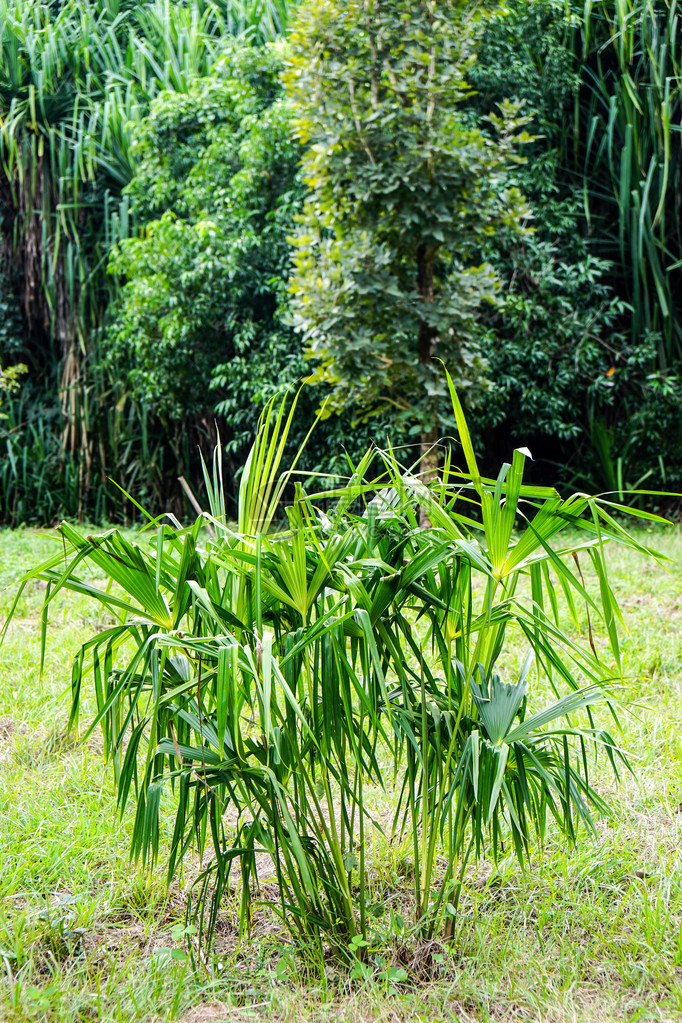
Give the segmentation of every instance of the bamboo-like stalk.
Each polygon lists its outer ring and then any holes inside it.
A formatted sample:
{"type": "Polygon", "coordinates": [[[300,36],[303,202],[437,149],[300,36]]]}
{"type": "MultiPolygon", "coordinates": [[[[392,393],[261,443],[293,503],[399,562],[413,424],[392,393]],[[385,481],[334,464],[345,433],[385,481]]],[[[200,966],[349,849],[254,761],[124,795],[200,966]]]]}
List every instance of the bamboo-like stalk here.
{"type": "Polygon", "coordinates": [[[37,361],[60,360],[62,367],[63,448],[79,458],[84,489],[93,473],[103,471],[101,450],[118,446],[104,422],[105,393],[111,405],[123,397],[116,383],[101,371],[100,331],[105,311],[116,292],[116,280],[106,273],[108,252],[134,229],[124,189],[135,172],[134,129],[160,91],[187,92],[197,77],[208,74],[225,48],[226,39],[237,34],[257,41],[275,38],[286,28],[287,0],[156,0],[142,4],[111,4],[103,0],[74,0],[56,7],[33,0],[0,0],[0,203],[6,228],[2,243],[5,258],[20,268],[22,299],[37,361]]]}
{"type": "Polygon", "coordinates": [[[682,287],[682,220],[678,214],[682,197],[682,140],[679,127],[682,116],[682,58],[679,19],[681,9],[678,0],[593,0],[585,6],[582,30],[582,92],[576,111],[576,134],[581,140],[581,158],[586,211],[602,251],[619,265],[626,298],[632,306],[632,337],[638,343],[649,330],[661,336],[657,367],[664,370],[678,363],[682,356],[682,305],[679,298],[682,287]]]}

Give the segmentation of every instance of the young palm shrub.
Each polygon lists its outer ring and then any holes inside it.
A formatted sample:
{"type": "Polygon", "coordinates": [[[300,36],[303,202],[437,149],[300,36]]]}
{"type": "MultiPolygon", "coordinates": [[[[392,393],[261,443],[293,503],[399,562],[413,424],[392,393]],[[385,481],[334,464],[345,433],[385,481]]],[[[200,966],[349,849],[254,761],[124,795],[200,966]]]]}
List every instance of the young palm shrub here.
{"type": "Polygon", "coordinates": [[[97,709],[91,728],[100,723],[117,778],[121,813],[133,791],[137,802],[131,852],[146,862],[159,854],[161,789],[168,779],[175,790],[177,809],[168,867],[170,878],[192,844],[212,847],[212,862],[201,880],[200,922],[211,930],[233,863],[237,860],[243,880],[242,925],[250,923],[250,886],[258,852],[269,852],[277,873],[283,918],[304,943],[324,935],[341,951],[364,924],[364,908],[356,919],[357,892],[351,893],[351,879],[360,866],[360,906],[364,906],[363,831],[363,785],[382,779],[375,751],[381,723],[378,707],[387,703],[383,669],[376,656],[368,617],[358,613],[349,581],[363,552],[354,533],[343,520],[332,534],[322,539],[307,501],[300,496],[289,511],[288,528],[266,534],[290,471],[277,479],[288,424],[269,407],[243,477],[236,530],[226,522],[218,485],[211,490],[212,511],[186,530],[157,523],[153,542],[130,542],[115,529],[96,537],[83,537],[65,522],[60,530],[73,555],[65,568],[59,555],[34,573],[47,581],[46,609],[63,586],[95,597],[117,621],[84,645],[73,667],[72,725],[78,724],[84,675],[92,672],[97,709]],[[77,577],[82,562],[104,573],[113,587],[103,591],[77,577]],[[224,820],[229,809],[237,820],[231,833],[224,820]],[[353,853],[355,830],[359,833],[360,860],[353,853]],[[201,532],[207,521],[214,539],[201,532]]]}
{"type": "Polygon", "coordinates": [[[188,528],[152,520],[153,537],[129,540],[115,530],[86,538],[65,523],[60,531],[71,557],[64,566],[62,553],[26,576],[46,581],[44,629],[51,601],[63,587],[94,597],[114,621],[86,643],[74,663],[71,724],[76,725],[84,702],[83,681],[92,678],[97,710],[89,729],[101,724],[116,774],[121,813],[132,796],[137,804],[131,854],[147,862],[160,853],[162,790],[170,785],[176,810],[167,870],[170,878],[193,846],[210,857],[199,882],[196,910],[202,934],[211,935],[234,867],[242,877],[241,923],[248,930],[260,853],[269,853],[278,884],[280,912],[300,948],[319,958],[323,941],[346,961],[369,935],[367,829],[379,826],[366,811],[366,787],[384,788],[387,749],[402,791],[394,822],[411,836],[414,859],[415,926],[423,934],[452,930],[464,867],[491,842],[494,856],[508,840],[522,864],[527,861],[534,836],[542,841],[549,816],[571,840],[579,822],[592,826],[592,811],[607,809],[589,781],[588,745],[603,747],[614,768],[620,751],[591,717],[581,729],[572,716],[610,698],[621,673],[617,626],[619,611],[605,572],[604,545],[612,539],[649,552],[614,520],[610,504],[581,495],[564,501],[552,490],[523,485],[523,451],[493,480],[481,478],[457,395],[452,393],[467,470],[446,466],[442,480],[426,484],[384,451],[379,479],[369,472],[378,453],[371,451],[336,490],[311,495],[279,463],[291,418],[267,409],[242,480],[237,525],[227,522],[221,495],[219,457],[208,481],[211,509],[188,528]],[[517,681],[500,681],[506,645],[517,634],[530,650],[517,681]],[[572,637],[560,623],[559,592],[577,627],[581,604],[588,609],[590,646],[572,637]],[[530,678],[545,678],[558,697],[548,707],[528,713],[530,678]],[[600,590],[595,596],[581,575],[579,557],[590,558],[600,590]],[[109,585],[103,590],[81,577],[80,565],[105,574],[109,585]],[[606,638],[606,659],[599,655],[593,629],[599,619],[606,638]],[[420,509],[426,506],[433,528],[419,529],[420,509]],[[561,547],[553,541],[568,528],[571,538],[561,547]],[[281,512],[285,489],[292,499],[281,512]]]}
{"type": "Polygon", "coordinates": [[[592,812],[608,810],[590,782],[588,747],[601,747],[614,769],[625,758],[606,729],[596,728],[590,707],[609,700],[612,714],[622,670],[618,632],[620,612],[606,573],[605,544],[613,540],[652,554],[615,520],[611,503],[579,494],[564,500],[552,489],[523,485],[523,469],[529,452],[518,449],[495,481],[481,477],[459,400],[449,382],[467,469],[463,473],[446,464],[440,487],[429,487],[397,465],[390,451],[382,457],[403,514],[399,563],[394,565],[390,613],[376,617],[377,644],[397,676],[400,688],[391,695],[391,713],[396,741],[395,772],[402,774],[402,796],[396,817],[412,836],[415,863],[415,900],[417,924],[430,935],[444,906],[453,920],[463,871],[472,854],[478,856],[490,841],[494,858],[508,840],[521,864],[527,862],[533,838],[544,841],[548,816],[571,841],[579,822],[594,830],[592,812]],[[496,669],[519,638],[529,651],[517,680],[502,681],[496,669]],[[531,671],[557,698],[534,715],[527,712],[531,671]],[[561,623],[560,602],[577,632],[581,627],[581,608],[587,616],[588,644],[574,638],[561,623]],[[589,561],[599,589],[595,596],[583,578],[580,557],[589,561]],[[417,527],[416,505],[426,506],[433,528],[426,532],[417,527]],[[589,727],[576,727],[573,715],[586,708],[589,727]],[[607,638],[605,653],[600,656],[593,636],[598,632],[607,638]],[[436,879],[436,858],[445,854],[447,869],[436,879]],[[420,633],[413,625],[420,619],[427,623],[420,633]],[[567,530],[570,537],[562,544],[556,542],[567,530]]]}

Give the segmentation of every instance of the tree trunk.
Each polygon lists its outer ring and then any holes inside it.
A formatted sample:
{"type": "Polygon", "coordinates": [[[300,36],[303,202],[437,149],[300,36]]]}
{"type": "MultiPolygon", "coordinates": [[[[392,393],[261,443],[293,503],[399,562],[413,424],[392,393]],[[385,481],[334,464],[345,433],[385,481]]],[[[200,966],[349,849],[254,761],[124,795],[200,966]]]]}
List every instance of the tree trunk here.
{"type": "MultiPolygon", "coordinates": [[[[438,477],[439,461],[437,443],[439,434],[436,411],[434,407],[431,424],[422,426],[420,461],[420,477],[427,486],[438,477]]],[[[434,301],[434,274],[433,267],[436,248],[430,249],[422,243],[417,248],[417,279],[418,293],[422,302],[427,305],[434,301]]],[[[436,336],[433,328],[425,320],[421,320],[419,325],[418,350],[419,362],[427,366],[433,359],[436,336]]],[[[420,524],[422,528],[430,528],[431,524],[426,508],[422,507],[420,511],[420,524]]]]}

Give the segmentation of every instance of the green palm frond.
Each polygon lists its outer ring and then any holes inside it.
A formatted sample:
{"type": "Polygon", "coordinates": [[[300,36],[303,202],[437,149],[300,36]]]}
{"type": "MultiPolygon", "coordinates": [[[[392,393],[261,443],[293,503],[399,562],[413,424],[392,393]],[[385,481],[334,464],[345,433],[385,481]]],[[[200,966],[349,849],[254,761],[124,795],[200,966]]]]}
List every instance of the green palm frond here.
{"type": "Polygon", "coordinates": [[[43,627],[56,594],[65,587],[94,598],[115,622],[86,642],[73,667],[72,723],[80,718],[85,680],[92,679],[97,710],[90,727],[101,725],[116,772],[121,810],[136,802],[132,852],[146,862],[159,855],[161,788],[172,782],[176,813],[169,858],[169,877],[195,842],[211,862],[198,881],[196,911],[208,937],[235,868],[242,879],[242,927],[249,929],[258,851],[268,851],[279,883],[279,911],[296,939],[322,956],[324,939],[346,960],[354,936],[367,939],[369,897],[365,855],[367,830],[378,829],[364,798],[368,784],[384,793],[387,756],[400,793],[394,824],[411,838],[414,861],[414,926],[428,935],[444,922],[451,929],[468,858],[509,845],[523,863],[552,826],[572,840],[608,808],[592,783],[589,750],[601,750],[614,769],[627,758],[596,720],[600,710],[615,717],[619,678],[619,609],[608,579],[605,545],[619,543],[642,549],[608,505],[582,494],[568,499],[523,483],[523,455],[491,480],[480,475],[463,415],[458,416],[466,469],[451,468],[444,480],[425,485],[397,463],[393,452],[370,452],[344,484],[311,498],[301,476],[282,515],[284,483],[293,481],[292,466],[281,471],[281,445],[291,422],[284,405],[267,407],[243,476],[238,525],[226,521],[218,459],[210,476],[211,510],[186,529],[154,522],[156,533],[130,540],[116,530],[86,538],[65,523],[61,530],[66,549],[25,577],[47,582],[43,627]],[[515,681],[506,681],[510,642],[530,651],[515,681]],[[417,510],[429,500],[433,528],[420,530],[417,510]],[[90,568],[106,575],[106,590],[88,583],[90,568]],[[379,477],[368,475],[377,456],[383,464],[379,477]],[[214,536],[203,530],[208,516],[214,536]]]}

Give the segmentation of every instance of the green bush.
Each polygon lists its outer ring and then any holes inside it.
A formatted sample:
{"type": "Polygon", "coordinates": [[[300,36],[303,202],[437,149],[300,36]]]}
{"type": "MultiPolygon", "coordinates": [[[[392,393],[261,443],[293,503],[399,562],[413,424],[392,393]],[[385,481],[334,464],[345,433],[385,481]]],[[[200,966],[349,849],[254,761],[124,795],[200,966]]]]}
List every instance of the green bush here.
{"type": "Polygon", "coordinates": [[[494,239],[486,255],[506,284],[503,300],[488,318],[490,330],[487,354],[493,386],[474,423],[491,450],[508,456],[509,444],[522,439],[541,460],[551,458],[565,482],[617,490],[647,478],[648,487],[679,486],[682,448],[673,410],[679,387],[676,301],[673,293],[675,216],[670,213],[677,187],[676,139],[669,132],[679,100],[674,48],[666,50],[672,18],[668,3],[618,5],[611,2],[563,4],[548,0],[515,0],[490,19],[468,78],[477,90],[471,106],[479,119],[507,96],[517,96],[534,115],[530,130],[538,136],[514,176],[533,209],[533,237],[512,246],[494,239]],[[668,92],[660,85],[668,73],[668,92]],[[664,161],[660,147],[669,147],[664,161]]]}
{"type": "MultiPolygon", "coordinates": [[[[35,394],[49,389],[43,422],[32,424],[51,450],[57,445],[64,465],[73,462],[80,489],[76,506],[91,516],[102,513],[100,481],[110,473],[131,489],[137,485],[140,449],[154,452],[155,469],[147,486],[157,502],[168,502],[177,496],[177,475],[183,471],[183,442],[175,433],[190,434],[194,451],[200,435],[212,431],[202,423],[170,424],[153,415],[146,401],[132,400],[107,367],[101,327],[117,290],[115,279],[106,273],[109,254],[118,241],[135,233],[129,202],[121,193],[137,169],[132,140],[154,97],[165,90],[186,95],[195,80],[209,74],[230,39],[239,35],[255,45],[279,37],[287,24],[287,0],[199,0],[190,3],[81,0],[63,4],[1,0],[0,5],[0,155],[0,218],[2,229],[2,267],[16,278],[8,290],[0,281],[0,304],[17,297],[20,308],[22,359],[29,365],[35,394]],[[169,467],[171,450],[176,464],[169,467]]],[[[31,509],[33,502],[17,475],[12,481],[21,505],[31,509]]],[[[8,477],[14,472],[12,457],[0,470],[8,477]]],[[[0,350],[7,326],[0,324],[0,350]]],[[[33,404],[34,415],[41,415],[41,403],[33,404]]]]}
{"type": "MultiPolygon", "coordinates": [[[[217,415],[228,455],[238,464],[257,426],[259,411],[275,394],[294,393],[307,369],[299,341],[288,319],[289,240],[304,193],[297,169],[301,153],[290,131],[291,107],[284,101],[279,80],[281,46],[254,48],[232,44],[211,75],[198,79],[186,95],[166,91],[156,100],[136,136],[137,171],[127,191],[133,211],[143,226],[141,236],[123,241],[110,259],[110,271],[123,282],[107,328],[107,360],[111,371],[124,380],[131,397],[169,425],[217,415]]],[[[317,468],[325,458],[330,470],[343,464],[343,445],[355,450],[366,441],[353,436],[348,415],[339,423],[327,424],[305,454],[307,468],[317,468]]],[[[300,403],[309,421],[315,416],[311,396],[304,394],[300,403]]],[[[294,445],[304,436],[298,428],[294,445]]]]}
{"type": "Polygon", "coordinates": [[[449,0],[440,4],[401,0],[380,4],[350,5],[334,0],[308,0],[298,9],[284,79],[294,116],[294,130],[304,146],[303,175],[309,190],[293,243],[292,314],[313,367],[312,381],[329,385],[331,410],[351,408],[364,417],[386,412],[421,444],[424,471],[434,467],[434,444],[453,421],[439,360],[445,363],[470,404],[479,403],[487,385],[482,309],[495,301],[501,282],[480,253],[489,235],[516,235],[527,208],[510,175],[525,137],[515,106],[507,101],[494,114],[495,132],[485,134],[466,115],[471,90],[466,78],[475,56],[480,14],[463,0],[449,0]]]}
{"type": "Polygon", "coordinates": [[[366,799],[369,786],[383,794],[393,775],[400,795],[393,828],[411,838],[414,911],[410,926],[416,934],[453,933],[464,869],[470,857],[511,848],[523,863],[552,826],[571,839],[608,807],[590,782],[591,747],[603,751],[614,768],[621,753],[593,716],[594,704],[615,698],[621,673],[618,606],[608,580],[605,545],[614,541],[651,554],[614,519],[615,506],[580,494],[564,500],[553,490],[523,484],[526,451],[518,450],[494,480],[481,476],[459,401],[452,389],[464,468],[445,463],[442,480],[426,485],[385,450],[379,477],[369,477],[372,451],[331,491],[315,493],[315,479],[299,476],[292,504],[281,506],[295,466],[281,471],[280,461],[291,419],[268,407],[241,479],[238,524],[226,521],[218,453],[209,487],[212,508],[187,529],[152,519],[149,536],[127,538],[115,530],[86,538],[67,524],[61,528],[69,559],[65,568],[63,551],[25,577],[47,582],[43,628],[53,599],[63,587],[91,596],[113,620],[86,642],[73,667],[72,725],[78,722],[88,678],[94,687],[98,713],[88,729],[101,725],[117,777],[121,812],[136,803],[132,852],[146,862],[159,855],[161,792],[170,790],[176,814],[168,862],[169,879],[196,843],[206,858],[195,908],[204,936],[211,933],[234,871],[242,878],[241,926],[249,929],[258,852],[269,852],[277,874],[280,913],[303,953],[321,961],[325,942],[343,962],[362,958],[371,926],[372,878],[366,854],[369,832],[377,827],[366,799]],[[509,675],[508,644],[521,638],[529,654],[520,672],[509,675]],[[88,581],[95,569],[109,581],[106,590],[88,581]],[[590,642],[575,637],[587,612],[590,642]],[[419,528],[420,507],[426,508],[433,528],[419,528]],[[569,630],[560,623],[560,609],[569,616],[569,630]],[[581,565],[594,573],[587,583],[581,565]]]}

